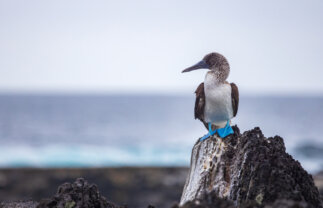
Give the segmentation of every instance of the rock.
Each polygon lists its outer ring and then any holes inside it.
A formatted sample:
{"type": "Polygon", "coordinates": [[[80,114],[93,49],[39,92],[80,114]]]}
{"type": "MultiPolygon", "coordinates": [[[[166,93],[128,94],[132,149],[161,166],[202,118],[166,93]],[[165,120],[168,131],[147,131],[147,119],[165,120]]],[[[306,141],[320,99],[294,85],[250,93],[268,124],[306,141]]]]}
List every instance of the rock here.
{"type": "Polygon", "coordinates": [[[26,201],[21,200],[23,201],[7,202],[0,202],[0,208],[36,208],[38,204],[39,203],[31,200],[24,200],[26,201]]]}
{"type": "Polygon", "coordinates": [[[82,178],[78,178],[74,183],[65,183],[59,186],[56,195],[49,199],[43,199],[36,208],[94,208],[120,208],[122,207],[108,201],[102,196],[100,194],[96,185],[90,184],[82,178]]]}
{"type": "Polygon", "coordinates": [[[201,142],[199,141],[195,144],[192,151],[190,171],[185,184],[180,203],[180,206],[187,206],[186,202],[203,199],[206,193],[214,193],[216,197],[232,201],[237,206],[241,208],[243,204],[250,203],[269,207],[274,203],[291,202],[306,206],[320,208],[322,207],[321,201],[318,190],[315,186],[312,177],[301,166],[299,162],[294,160],[286,151],[282,137],[277,136],[266,139],[258,127],[240,134],[238,127],[234,126],[234,134],[229,136],[224,139],[214,136],[201,142]]]}
{"type": "MultiPolygon", "coordinates": [[[[205,193],[200,199],[194,199],[193,201],[189,201],[180,207],[178,205],[173,207],[174,208],[215,208],[213,207],[220,208],[236,208],[236,207],[232,201],[230,200],[217,197],[217,194],[213,191],[209,193],[205,193]]],[[[304,201],[296,201],[283,199],[279,199],[272,203],[269,203],[259,204],[255,201],[247,201],[242,203],[237,207],[242,208],[317,208],[309,204],[304,201]]]]}
{"type": "MultiPolygon", "coordinates": [[[[199,199],[195,199],[191,201],[189,201],[182,205],[181,208],[214,208],[212,207],[221,208],[235,208],[234,204],[233,202],[226,199],[219,198],[214,192],[213,190],[212,192],[203,194],[199,199]]],[[[176,207],[178,208],[178,206],[176,207]]]]}
{"type": "MultiPolygon", "coordinates": [[[[213,190],[212,192],[203,194],[203,198],[202,196],[201,199],[194,199],[193,201],[189,201],[180,207],[182,208],[214,208],[212,207],[221,208],[236,208],[236,207],[232,201],[230,200],[217,197],[217,195],[213,190]]],[[[312,207],[303,201],[299,202],[297,202],[290,200],[276,200],[275,202],[270,205],[264,205],[266,204],[259,205],[256,201],[252,201],[244,202],[238,206],[240,207],[238,208],[308,208],[312,207]]],[[[179,208],[178,206],[175,208],[179,208]]]]}

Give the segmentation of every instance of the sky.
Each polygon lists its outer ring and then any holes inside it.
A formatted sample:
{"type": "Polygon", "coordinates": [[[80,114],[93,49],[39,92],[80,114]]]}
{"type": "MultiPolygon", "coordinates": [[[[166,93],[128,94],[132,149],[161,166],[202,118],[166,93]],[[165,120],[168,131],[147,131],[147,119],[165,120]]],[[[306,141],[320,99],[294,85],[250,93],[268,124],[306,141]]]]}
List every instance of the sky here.
{"type": "Polygon", "coordinates": [[[228,81],[236,83],[242,93],[248,94],[267,93],[323,94],[323,0],[276,0],[266,1],[252,0],[238,1],[228,0],[224,1],[206,0],[197,1],[181,0],[146,1],[118,0],[113,1],[103,0],[82,1],[78,0],[28,0],[0,0],[0,92],[86,92],[139,93],[192,93],[200,82],[204,80],[205,70],[182,74],[183,69],[201,60],[205,54],[216,51],[222,54],[229,60],[231,71],[228,81]]]}

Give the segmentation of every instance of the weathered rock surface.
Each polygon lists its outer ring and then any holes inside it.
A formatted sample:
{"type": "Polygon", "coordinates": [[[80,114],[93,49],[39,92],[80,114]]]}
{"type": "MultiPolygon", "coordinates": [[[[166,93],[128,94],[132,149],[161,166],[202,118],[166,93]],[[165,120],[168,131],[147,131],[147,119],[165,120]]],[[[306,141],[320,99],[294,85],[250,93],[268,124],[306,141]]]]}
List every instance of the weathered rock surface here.
{"type": "Polygon", "coordinates": [[[0,208],[36,208],[38,206],[38,202],[30,200],[25,200],[21,201],[5,202],[0,202],[0,208]]]}
{"type": "Polygon", "coordinates": [[[271,207],[273,203],[277,203],[276,207],[283,207],[282,203],[289,204],[284,207],[314,207],[318,208],[322,207],[321,201],[318,190],[315,186],[312,177],[301,166],[299,162],[294,160],[290,155],[286,153],[284,143],[282,138],[278,136],[267,138],[266,139],[259,128],[255,128],[242,134],[237,127],[233,127],[235,133],[224,139],[214,136],[202,142],[198,141],[193,148],[191,158],[191,165],[188,177],[181,198],[180,205],[184,207],[202,207],[193,205],[191,201],[201,203],[201,199],[205,198],[205,194],[212,193],[216,197],[229,200],[233,202],[235,206],[242,207],[248,207],[244,204],[252,203],[249,207],[254,207],[255,205],[271,207]]]}
{"type": "Polygon", "coordinates": [[[73,183],[65,183],[58,187],[58,190],[56,195],[49,199],[42,200],[36,208],[121,208],[121,207],[111,202],[107,201],[105,197],[101,196],[96,185],[92,184],[88,184],[88,182],[81,178],[79,178],[73,183]]]}
{"type": "Polygon", "coordinates": [[[279,199],[275,200],[277,201],[260,204],[256,201],[247,201],[242,203],[237,206],[230,200],[229,199],[219,198],[215,192],[214,191],[209,193],[205,193],[201,198],[186,202],[185,204],[179,207],[178,205],[173,207],[174,208],[238,208],[236,207],[243,208],[317,208],[312,205],[309,204],[304,201],[298,201],[283,199],[279,199]]]}

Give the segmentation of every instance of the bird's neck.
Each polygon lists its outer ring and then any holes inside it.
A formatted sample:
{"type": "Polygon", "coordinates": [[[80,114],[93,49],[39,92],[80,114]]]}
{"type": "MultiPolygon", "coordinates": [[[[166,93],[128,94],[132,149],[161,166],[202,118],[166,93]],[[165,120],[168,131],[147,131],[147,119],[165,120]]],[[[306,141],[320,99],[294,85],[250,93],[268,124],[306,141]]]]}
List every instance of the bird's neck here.
{"type": "Polygon", "coordinates": [[[205,82],[204,80],[205,85],[217,86],[220,85],[224,84],[226,81],[227,76],[226,76],[222,73],[215,71],[208,71],[205,77],[205,82]]]}

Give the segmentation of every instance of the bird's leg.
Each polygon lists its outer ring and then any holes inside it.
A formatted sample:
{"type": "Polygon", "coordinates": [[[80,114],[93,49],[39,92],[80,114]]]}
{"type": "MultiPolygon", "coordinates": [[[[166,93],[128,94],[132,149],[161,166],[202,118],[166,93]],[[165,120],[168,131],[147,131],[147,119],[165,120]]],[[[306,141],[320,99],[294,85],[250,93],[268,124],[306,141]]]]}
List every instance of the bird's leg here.
{"type": "Polygon", "coordinates": [[[212,123],[210,123],[212,122],[208,123],[209,131],[210,136],[213,136],[216,132],[216,128],[213,132],[212,127],[212,123]]]}
{"type": "Polygon", "coordinates": [[[208,127],[209,131],[208,134],[205,135],[201,138],[200,139],[201,142],[205,140],[211,136],[212,136],[212,127],[211,129],[212,124],[210,123],[208,123],[208,125],[209,129],[208,127]]]}
{"type": "Polygon", "coordinates": [[[213,136],[217,131],[217,130],[216,128],[213,132],[212,127],[212,123],[210,123],[212,122],[208,123],[208,132],[209,130],[208,134],[204,135],[201,139],[200,137],[200,141],[203,141],[211,136],[213,136]]]}
{"type": "Polygon", "coordinates": [[[211,137],[212,135],[212,126],[211,122],[209,124],[208,122],[209,133],[211,137]]]}

